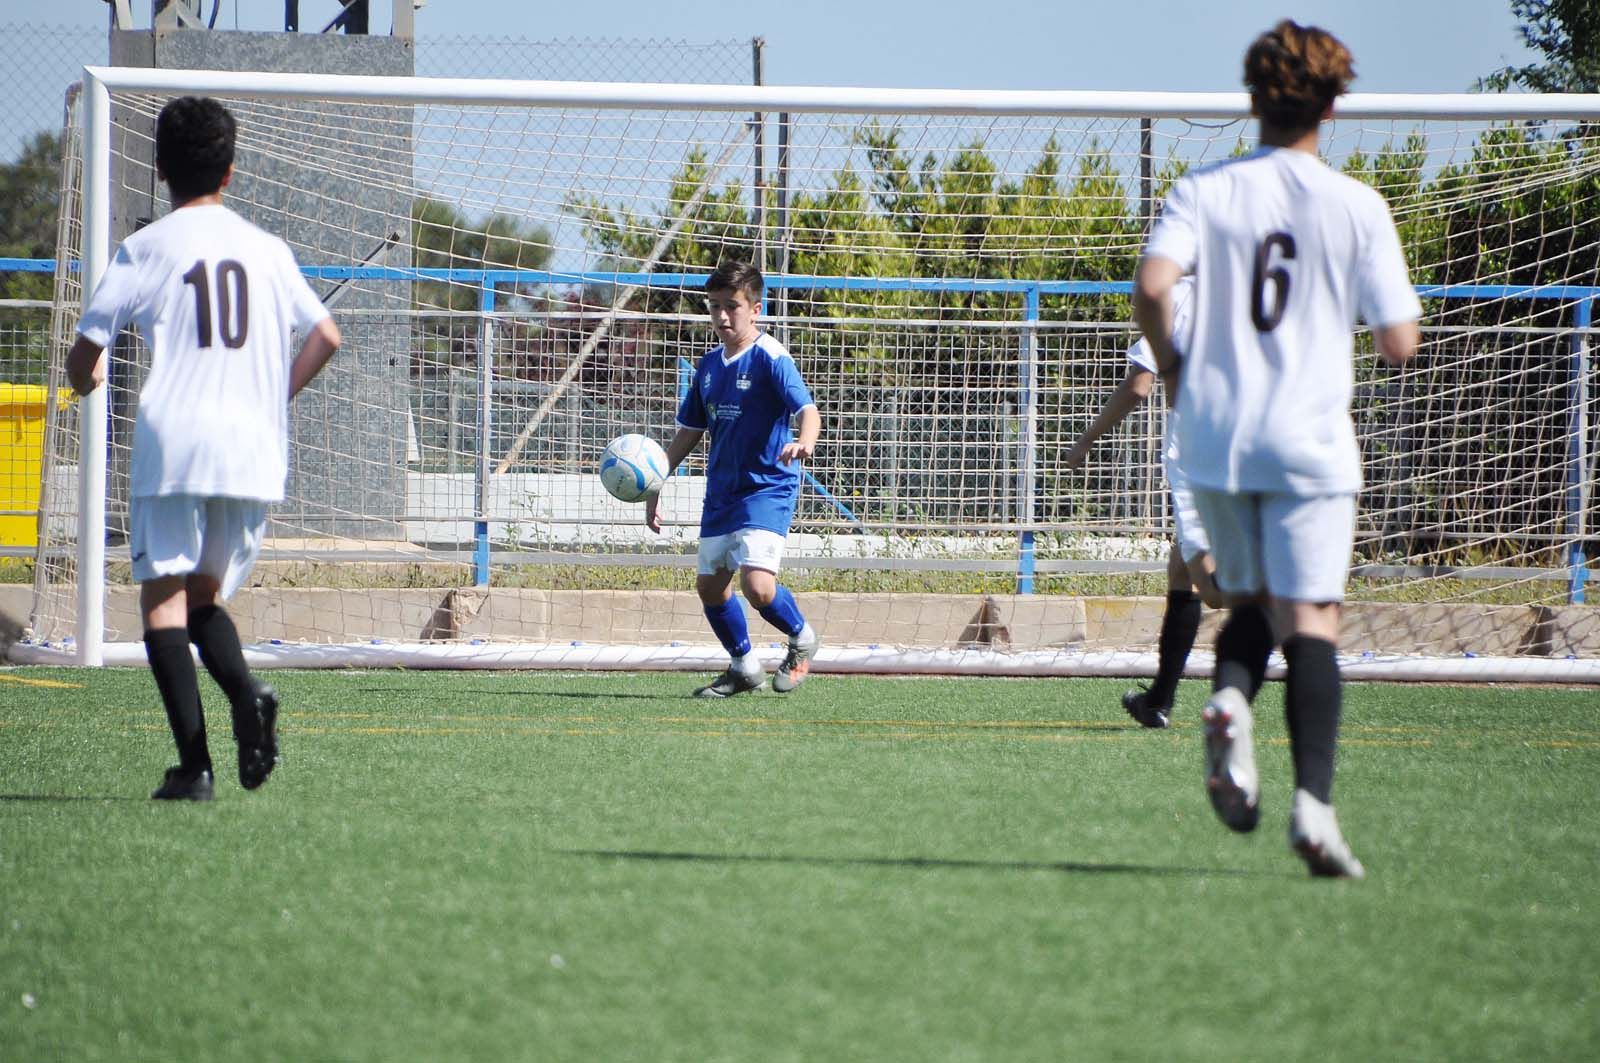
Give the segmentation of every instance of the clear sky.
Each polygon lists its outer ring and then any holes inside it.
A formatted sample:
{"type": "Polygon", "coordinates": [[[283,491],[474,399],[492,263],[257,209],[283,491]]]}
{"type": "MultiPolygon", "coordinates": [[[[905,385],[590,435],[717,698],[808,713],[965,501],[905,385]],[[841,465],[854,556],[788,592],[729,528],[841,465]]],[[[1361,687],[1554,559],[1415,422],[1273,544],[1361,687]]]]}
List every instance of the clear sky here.
{"type": "MultiPolygon", "coordinates": [[[[1356,92],[1467,91],[1476,78],[1510,62],[1528,62],[1507,0],[1144,0],[808,0],[788,4],[687,2],[683,0],[428,0],[415,17],[419,40],[442,42],[433,54],[485,76],[508,72],[476,66],[471,44],[445,48],[442,44],[479,38],[533,41],[646,39],[707,44],[764,38],[767,83],[923,87],[1237,91],[1243,48],[1254,35],[1284,15],[1324,26],[1344,38],[1357,58],[1356,92]]],[[[108,6],[103,0],[0,0],[0,84],[8,88],[7,106],[0,110],[0,159],[13,159],[33,133],[60,125],[62,91],[86,63],[105,62],[108,6]],[[26,33],[3,32],[8,23],[26,27],[26,33]]],[[[217,28],[281,32],[284,0],[221,0],[217,28]]],[[[337,0],[300,0],[302,30],[321,29],[339,10],[337,0]]],[[[721,80],[749,80],[742,47],[718,50],[721,80]]],[[[389,32],[391,0],[374,0],[373,31],[389,32]]],[[[152,0],[130,0],[137,29],[150,27],[152,0]]],[[[523,69],[537,69],[549,52],[529,50],[523,69]]],[[[611,70],[583,76],[624,79],[611,70]]],[[[499,48],[494,62],[519,54],[499,48]]],[[[208,18],[213,0],[201,0],[208,18]]]]}
{"type": "MultiPolygon", "coordinates": [[[[1357,91],[1466,91],[1473,79],[1505,63],[1527,61],[1507,0],[1145,0],[810,0],[789,4],[685,2],[681,0],[593,0],[577,3],[546,0],[429,0],[415,16],[420,37],[495,35],[540,40],[567,38],[655,38],[706,42],[761,36],[767,41],[767,80],[771,83],[1006,88],[1226,90],[1238,88],[1240,58],[1247,40],[1282,16],[1322,25],[1344,39],[1358,59],[1357,91]]],[[[103,27],[108,9],[103,0],[0,0],[0,21],[103,27]]],[[[282,30],[283,0],[221,0],[218,28],[282,30]]],[[[336,0],[300,0],[302,28],[324,25],[339,10],[336,0]]],[[[391,0],[372,0],[374,31],[388,32],[391,0]]],[[[130,0],[138,25],[149,27],[151,0],[130,0]]],[[[213,0],[201,0],[208,17],[213,0]]]]}

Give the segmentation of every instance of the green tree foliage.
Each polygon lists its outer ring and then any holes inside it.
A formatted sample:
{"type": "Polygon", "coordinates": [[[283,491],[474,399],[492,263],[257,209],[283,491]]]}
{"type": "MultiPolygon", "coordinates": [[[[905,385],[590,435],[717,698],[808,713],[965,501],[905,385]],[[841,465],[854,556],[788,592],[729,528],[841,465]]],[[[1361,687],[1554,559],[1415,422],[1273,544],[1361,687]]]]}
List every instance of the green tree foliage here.
{"type": "MultiPolygon", "coordinates": [[[[29,141],[14,162],[0,165],[0,256],[24,258],[55,258],[60,197],[59,190],[61,143],[59,136],[41,132],[29,141]]],[[[52,296],[52,276],[47,273],[0,272],[0,299],[48,299],[52,296]]],[[[24,314],[29,325],[47,324],[48,314],[44,311],[31,311],[24,314]]],[[[13,311],[7,318],[17,321],[13,311]]]]}
{"type": "MultiPolygon", "coordinates": [[[[492,214],[478,222],[471,219],[455,205],[422,196],[412,203],[412,231],[416,267],[438,269],[543,269],[551,258],[551,241],[547,231],[505,214],[492,214]]],[[[480,290],[472,284],[441,281],[419,281],[414,285],[413,298],[419,308],[471,311],[481,306],[480,290]]],[[[514,288],[497,288],[514,299],[526,294],[514,288]]]]}
{"type": "MultiPolygon", "coordinates": [[[[580,220],[593,247],[601,252],[614,269],[631,272],[645,269],[658,243],[676,229],[657,260],[676,270],[710,269],[725,258],[750,260],[754,255],[755,229],[740,186],[728,180],[719,189],[704,147],[692,148],[670,183],[666,200],[652,218],[628,208],[592,199],[575,200],[567,209],[580,220]]],[[[637,305],[664,312],[686,312],[704,309],[698,295],[684,296],[655,289],[637,305]]]]}
{"type": "Polygon", "coordinates": [[[1515,86],[1537,92],[1576,92],[1589,93],[1600,91],[1600,0],[1511,0],[1511,11],[1520,21],[1518,32],[1524,43],[1544,56],[1544,61],[1520,66],[1507,66],[1480,80],[1478,87],[1492,91],[1505,91],[1515,86]]]}

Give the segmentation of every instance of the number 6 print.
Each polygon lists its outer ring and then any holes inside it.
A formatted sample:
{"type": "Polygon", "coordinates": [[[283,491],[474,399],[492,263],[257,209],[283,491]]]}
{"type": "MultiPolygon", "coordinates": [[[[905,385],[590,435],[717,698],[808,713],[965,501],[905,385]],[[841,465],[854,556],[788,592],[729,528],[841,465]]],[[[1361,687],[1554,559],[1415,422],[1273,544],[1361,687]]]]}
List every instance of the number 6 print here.
{"type": "Polygon", "coordinates": [[[1288,270],[1282,263],[1296,259],[1296,245],[1293,236],[1284,232],[1273,232],[1266,237],[1257,248],[1253,272],[1251,318],[1258,332],[1272,332],[1281,321],[1285,312],[1291,280],[1288,270]],[[1282,256],[1273,265],[1273,253],[1276,248],[1282,256]],[[1267,289],[1270,284],[1273,290],[1269,307],[1267,289]]]}

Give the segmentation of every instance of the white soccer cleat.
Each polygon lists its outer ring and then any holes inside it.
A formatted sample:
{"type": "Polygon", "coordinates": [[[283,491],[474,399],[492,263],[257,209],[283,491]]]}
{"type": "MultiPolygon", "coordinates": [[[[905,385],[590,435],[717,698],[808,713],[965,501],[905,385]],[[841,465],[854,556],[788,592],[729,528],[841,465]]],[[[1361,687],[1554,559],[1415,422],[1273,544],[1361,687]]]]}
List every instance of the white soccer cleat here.
{"type": "Polygon", "coordinates": [[[816,654],[820,641],[818,636],[808,623],[797,636],[791,638],[786,656],[773,678],[772,685],[775,692],[786,693],[794,690],[808,675],[811,661],[816,654]]]}
{"type": "Polygon", "coordinates": [[[1253,831],[1259,822],[1259,792],[1252,740],[1252,717],[1249,705],[1241,692],[1232,687],[1213,692],[1202,713],[1206,766],[1206,788],[1215,812],[1225,825],[1238,832],[1253,831]]]}
{"type": "Polygon", "coordinates": [[[1306,863],[1311,874],[1319,877],[1364,878],[1364,867],[1353,855],[1339,828],[1333,807],[1321,801],[1302,788],[1295,791],[1289,829],[1289,844],[1306,863]]]}

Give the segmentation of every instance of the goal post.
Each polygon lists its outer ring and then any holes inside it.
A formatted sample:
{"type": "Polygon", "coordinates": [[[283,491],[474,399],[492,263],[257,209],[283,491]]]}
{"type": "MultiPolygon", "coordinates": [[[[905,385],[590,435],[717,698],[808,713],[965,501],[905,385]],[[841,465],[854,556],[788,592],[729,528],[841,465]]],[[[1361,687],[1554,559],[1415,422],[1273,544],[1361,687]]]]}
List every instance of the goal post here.
{"type": "MultiPolygon", "coordinates": [[[[1156,445],[1164,414],[1153,400],[1100,442],[1082,471],[1065,468],[1061,456],[1120,380],[1132,340],[1127,285],[1149,220],[1173,178],[1254,142],[1244,93],[1001,91],[591,83],[95,68],[84,77],[82,224],[74,249],[86,295],[138,218],[160,215],[149,142],[155,112],[174,94],[217,95],[240,112],[239,173],[227,200],[248,218],[288,239],[314,282],[338,285],[346,349],[295,406],[289,500],[274,509],[257,575],[233,608],[254,664],[701,669],[721,660],[691,587],[702,467],[692,460],[663,495],[672,525],[660,539],[643,531],[637,509],[607,500],[591,470],[607,438],[637,430],[664,440],[693,364],[713,343],[697,295],[716,259],[771,252],[766,325],[791,348],[825,415],[822,445],[807,474],[784,569],[825,641],[818,670],[1133,675],[1153,672],[1170,521],[1156,445]],[[774,138],[749,135],[752,118],[780,123],[778,165],[730,165],[774,138]],[[401,232],[392,254],[369,256],[401,232]]],[[[1379,188],[1390,200],[1425,307],[1423,356],[1401,372],[1381,370],[1360,337],[1355,412],[1366,476],[1343,643],[1351,676],[1600,681],[1600,630],[1587,599],[1594,422],[1589,353],[1600,229],[1600,96],[1357,94],[1342,99],[1322,145],[1330,163],[1379,188]]],[[[81,401],[74,447],[46,457],[54,485],[75,480],[76,513],[43,516],[32,636],[12,657],[98,664],[140,661],[125,560],[127,428],[147,354],[129,340],[113,356],[115,384],[81,401]]],[[[753,617],[752,634],[767,654],[778,638],[753,617]]]]}

